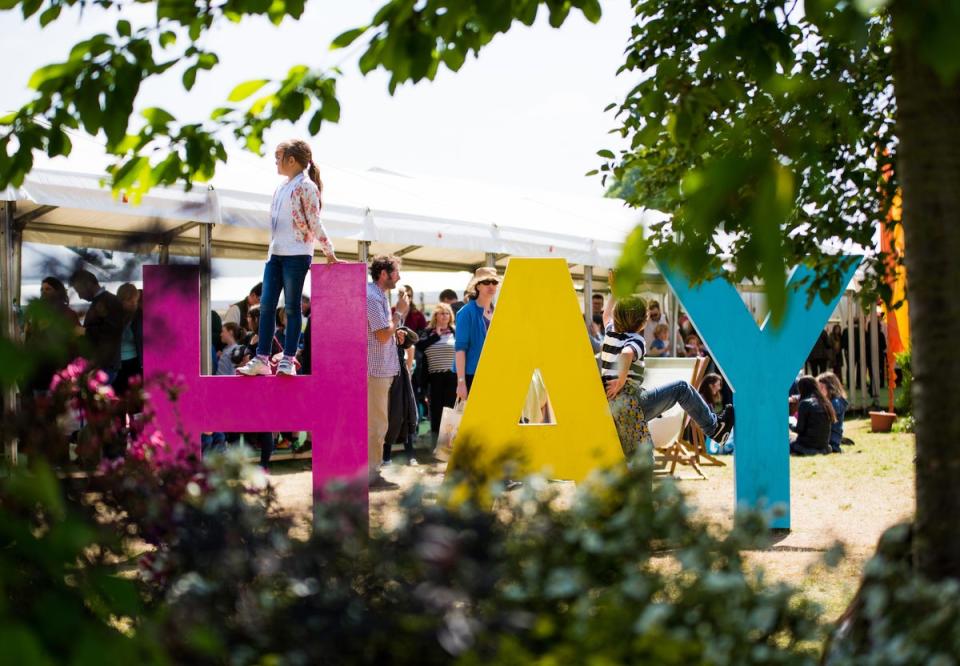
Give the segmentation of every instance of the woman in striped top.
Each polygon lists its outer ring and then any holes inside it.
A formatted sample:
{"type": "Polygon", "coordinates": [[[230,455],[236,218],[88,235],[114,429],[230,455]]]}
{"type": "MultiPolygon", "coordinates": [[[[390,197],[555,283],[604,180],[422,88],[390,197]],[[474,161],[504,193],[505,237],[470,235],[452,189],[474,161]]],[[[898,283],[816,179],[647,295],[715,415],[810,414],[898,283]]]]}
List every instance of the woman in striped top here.
{"type": "Polygon", "coordinates": [[[641,297],[631,296],[615,303],[611,297],[604,311],[606,333],[601,350],[602,374],[610,407],[624,453],[629,459],[644,442],[653,446],[646,420],[659,416],[678,403],[708,436],[720,443],[725,440],[733,426],[733,407],[727,405],[719,417],[712,412],[698,392],[686,381],[674,382],[648,390],[642,388],[645,348],[642,332],[646,319],[646,305],[641,297]]]}
{"type": "Polygon", "coordinates": [[[435,307],[425,336],[418,345],[426,360],[427,370],[426,377],[429,393],[429,405],[432,434],[438,435],[443,408],[453,406],[456,400],[457,376],[452,369],[455,353],[455,315],[450,306],[444,303],[439,303],[435,307]]]}

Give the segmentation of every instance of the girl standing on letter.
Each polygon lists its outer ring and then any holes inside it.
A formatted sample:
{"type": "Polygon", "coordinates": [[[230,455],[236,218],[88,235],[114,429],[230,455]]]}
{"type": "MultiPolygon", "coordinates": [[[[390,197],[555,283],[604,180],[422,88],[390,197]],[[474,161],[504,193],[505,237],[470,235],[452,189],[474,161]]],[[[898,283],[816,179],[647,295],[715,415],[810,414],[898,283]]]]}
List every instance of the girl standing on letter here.
{"type": "Polygon", "coordinates": [[[255,357],[238,369],[239,373],[250,376],[271,374],[269,358],[273,337],[274,313],[282,290],[287,320],[283,343],[283,356],[277,368],[277,374],[291,376],[296,374],[294,358],[299,340],[301,325],[301,311],[300,304],[304,281],[312,261],[315,243],[319,243],[328,263],[340,263],[320,219],[322,183],[309,146],[303,140],[293,140],[280,143],[275,153],[278,174],[287,177],[287,181],[278,187],[274,194],[271,209],[271,237],[267,262],[264,269],[261,311],[268,314],[260,317],[258,343],[255,357]]]}

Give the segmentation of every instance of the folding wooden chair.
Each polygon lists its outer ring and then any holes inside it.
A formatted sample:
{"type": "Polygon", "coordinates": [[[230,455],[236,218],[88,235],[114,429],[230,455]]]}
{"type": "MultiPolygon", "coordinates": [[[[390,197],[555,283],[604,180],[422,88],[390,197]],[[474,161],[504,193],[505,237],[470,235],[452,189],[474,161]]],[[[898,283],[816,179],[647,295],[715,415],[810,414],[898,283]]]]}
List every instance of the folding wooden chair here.
{"type": "MultiPolygon", "coordinates": [[[[697,464],[705,466],[725,466],[726,463],[708,452],[705,445],[706,437],[701,428],[687,415],[682,433],[682,437],[686,448],[693,452],[697,464]]],[[[692,384],[695,388],[699,388],[710,362],[705,358],[701,358],[694,370],[692,384]]]]}
{"type": "MultiPolygon", "coordinates": [[[[658,417],[647,421],[653,439],[655,452],[655,474],[672,475],[678,464],[690,465],[701,477],[706,478],[699,466],[696,452],[684,438],[684,432],[687,420],[686,414],[679,405],[675,405],[658,417]]],[[[645,372],[644,385],[651,388],[679,380],[687,380],[696,387],[705,372],[707,359],[695,358],[647,358],[645,362],[645,372]]]]}

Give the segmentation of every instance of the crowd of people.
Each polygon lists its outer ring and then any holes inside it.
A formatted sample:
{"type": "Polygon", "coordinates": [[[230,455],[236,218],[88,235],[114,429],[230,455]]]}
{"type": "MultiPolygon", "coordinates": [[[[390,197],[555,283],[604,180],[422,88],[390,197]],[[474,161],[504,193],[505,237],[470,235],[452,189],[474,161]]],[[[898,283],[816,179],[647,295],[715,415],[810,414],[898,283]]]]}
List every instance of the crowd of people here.
{"type": "MultiPolygon", "coordinates": [[[[392,464],[394,446],[402,445],[407,464],[417,465],[415,446],[421,420],[428,419],[433,437],[439,434],[443,409],[468,399],[494,312],[500,277],[494,267],[477,268],[459,300],[455,290],[445,289],[428,317],[417,307],[411,286],[400,287],[393,307],[389,293],[399,285],[401,261],[395,256],[377,256],[370,261],[366,300],[367,333],[368,477],[372,486],[391,486],[381,474],[381,466],[392,464]]],[[[302,291],[317,245],[331,264],[340,262],[320,220],[322,184],[308,144],[296,139],[279,144],[275,152],[276,171],[285,178],[272,198],[270,246],[261,281],[222,315],[211,312],[212,346],[210,350],[216,375],[291,376],[311,372],[311,331],[310,300],[302,291]]],[[[651,439],[647,423],[678,403],[720,452],[732,452],[733,396],[685,314],[672,328],[658,301],[634,296],[617,301],[594,293],[587,328],[623,452],[629,458],[651,439]],[[710,371],[697,388],[684,380],[657,387],[643,387],[645,358],[665,356],[708,357],[710,371]]],[[[134,284],[123,284],[115,295],[103,288],[92,273],[80,269],[69,280],[79,297],[91,303],[82,321],[70,308],[65,286],[55,276],[44,279],[40,298],[85,340],[90,363],[103,371],[116,392],[123,393],[143,369],[143,329],[142,296],[134,284]]],[[[843,336],[836,327],[822,336],[812,354],[820,377],[803,376],[796,382],[796,418],[790,451],[802,455],[840,450],[846,398],[836,372],[826,371],[836,360],[843,336]]],[[[260,464],[267,468],[275,446],[291,445],[306,451],[311,443],[296,433],[206,433],[200,435],[204,453],[244,440],[260,449],[260,464]]],[[[544,390],[534,409],[524,408],[520,421],[550,418],[544,390]]],[[[45,391],[57,367],[42,367],[31,380],[30,391],[45,391]]],[[[44,334],[43,325],[27,325],[26,340],[44,334]]]]}

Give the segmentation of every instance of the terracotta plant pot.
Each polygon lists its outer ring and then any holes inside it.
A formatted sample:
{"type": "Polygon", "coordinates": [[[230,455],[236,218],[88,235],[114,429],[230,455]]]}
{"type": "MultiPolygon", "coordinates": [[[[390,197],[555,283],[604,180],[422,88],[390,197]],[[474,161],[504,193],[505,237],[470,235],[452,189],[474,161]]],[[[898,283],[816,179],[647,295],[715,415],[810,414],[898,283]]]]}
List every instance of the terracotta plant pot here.
{"type": "Polygon", "coordinates": [[[869,414],[871,422],[871,432],[890,432],[893,424],[897,417],[896,413],[883,411],[871,411],[869,414]]]}

